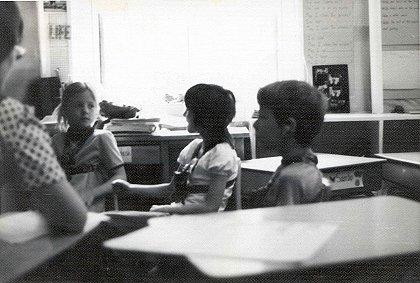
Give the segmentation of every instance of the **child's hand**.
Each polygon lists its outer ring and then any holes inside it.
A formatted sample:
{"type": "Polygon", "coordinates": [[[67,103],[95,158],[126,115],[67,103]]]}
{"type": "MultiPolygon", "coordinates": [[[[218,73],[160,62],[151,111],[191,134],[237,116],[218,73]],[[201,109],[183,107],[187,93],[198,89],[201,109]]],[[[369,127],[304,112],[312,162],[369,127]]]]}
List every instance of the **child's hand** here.
{"type": "Polygon", "coordinates": [[[167,208],[167,205],[153,205],[150,209],[149,211],[152,212],[168,212],[166,208],[167,208]]]}
{"type": "Polygon", "coordinates": [[[131,189],[133,185],[126,181],[121,179],[117,179],[112,182],[112,185],[114,192],[115,190],[120,191],[127,191],[131,189]]]}
{"type": "Polygon", "coordinates": [[[80,192],[80,196],[85,203],[86,206],[89,207],[93,204],[95,197],[95,196],[91,191],[87,190],[80,192]]]}

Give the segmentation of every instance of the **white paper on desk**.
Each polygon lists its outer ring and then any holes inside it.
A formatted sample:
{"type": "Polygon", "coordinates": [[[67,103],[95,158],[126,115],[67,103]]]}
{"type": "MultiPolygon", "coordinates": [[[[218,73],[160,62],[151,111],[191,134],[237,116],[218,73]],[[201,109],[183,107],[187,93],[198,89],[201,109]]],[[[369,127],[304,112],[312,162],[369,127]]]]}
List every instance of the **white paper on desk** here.
{"type": "Polygon", "coordinates": [[[0,240],[2,240],[11,243],[19,243],[31,240],[46,234],[48,233],[48,229],[47,224],[45,220],[42,215],[37,212],[33,211],[26,211],[24,212],[8,213],[1,216],[0,219],[0,240]]]}
{"type": "Polygon", "coordinates": [[[328,239],[336,231],[337,225],[322,223],[266,221],[255,223],[241,223],[230,225],[225,225],[217,221],[210,223],[209,221],[202,225],[192,222],[189,226],[183,219],[181,225],[174,225],[175,221],[171,221],[168,216],[168,225],[164,225],[165,220],[161,219],[150,226],[112,240],[106,241],[105,246],[109,248],[125,250],[144,251],[158,253],[192,255],[220,256],[225,257],[274,261],[299,262],[309,259],[328,239]]]}
{"type": "Polygon", "coordinates": [[[96,227],[102,222],[108,221],[110,218],[110,217],[102,213],[88,212],[87,218],[83,232],[85,233],[90,231],[94,229],[96,227]]]}
{"type": "MultiPolygon", "coordinates": [[[[39,213],[35,211],[27,211],[23,212],[16,212],[4,214],[0,218],[0,240],[14,244],[17,243],[22,243],[42,236],[48,234],[49,230],[45,218],[39,213]]],[[[109,216],[97,213],[89,212],[84,229],[84,233],[88,232],[95,228],[100,222],[110,220],[109,216]]]]}

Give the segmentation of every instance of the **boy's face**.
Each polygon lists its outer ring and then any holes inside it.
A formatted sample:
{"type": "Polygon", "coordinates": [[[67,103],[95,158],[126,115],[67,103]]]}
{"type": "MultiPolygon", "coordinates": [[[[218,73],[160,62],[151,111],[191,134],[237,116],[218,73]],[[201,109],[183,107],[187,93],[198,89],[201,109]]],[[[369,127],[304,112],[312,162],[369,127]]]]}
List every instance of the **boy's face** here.
{"type": "Polygon", "coordinates": [[[77,95],[70,100],[65,110],[65,116],[70,126],[76,128],[80,128],[91,127],[95,121],[98,115],[96,102],[92,95],[88,90],[82,93],[77,95]]]}
{"type": "Polygon", "coordinates": [[[272,110],[264,106],[260,106],[259,115],[257,121],[253,124],[256,132],[256,138],[258,145],[263,147],[266,149],[281,150],[282,144],[282,135],[283,137],[282,131],[275,120],[272,110]]]}
{"type": "Polygon", "coordinates": [[[183,115],[185,117],[188,124],[187,127],[187,131],[191,133],[195,133],[199,131],[198,130],[193,121],[193,116],[192,112],[187,109],[186,110],[183,115]]]}

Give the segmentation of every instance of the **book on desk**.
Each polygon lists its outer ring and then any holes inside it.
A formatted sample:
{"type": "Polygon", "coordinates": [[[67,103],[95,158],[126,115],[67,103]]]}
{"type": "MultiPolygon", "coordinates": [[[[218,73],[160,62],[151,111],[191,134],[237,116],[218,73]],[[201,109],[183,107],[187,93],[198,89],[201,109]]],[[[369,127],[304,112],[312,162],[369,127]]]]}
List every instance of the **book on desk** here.
{"type": "Polygon", "coordinates": [[[109,123],[104,126],[104,129],[108,130],[112,132],[128,132],[149,133],[153,133],[156,129],[160,120],[159,118],[146,118],[142,119],[136,118],[131,119],[111,119],[109,123]]]}

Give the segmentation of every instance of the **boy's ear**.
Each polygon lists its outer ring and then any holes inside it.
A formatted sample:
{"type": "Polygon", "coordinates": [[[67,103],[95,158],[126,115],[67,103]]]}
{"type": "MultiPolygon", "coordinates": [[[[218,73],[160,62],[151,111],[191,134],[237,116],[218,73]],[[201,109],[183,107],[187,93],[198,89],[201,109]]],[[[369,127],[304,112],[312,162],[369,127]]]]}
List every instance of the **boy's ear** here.
{"type": "Polygon", "coordinates": [[[284,124],[283,128],[285,133],[289,133],[293,135],[295,133],[296,129],[296,120],[292,117],[288,117],[290,118],[287,118],[284,124]]]}

